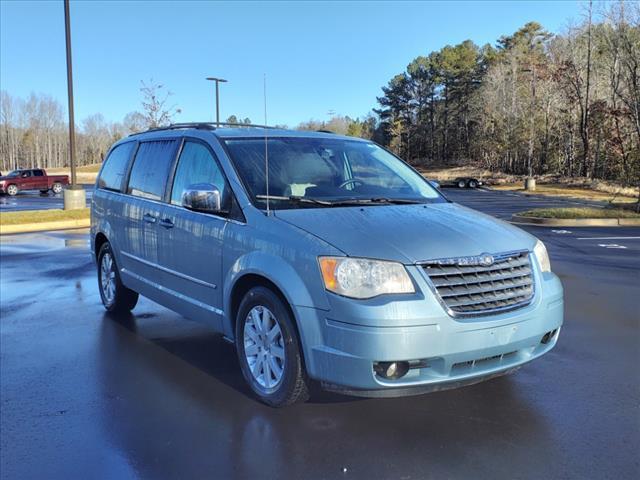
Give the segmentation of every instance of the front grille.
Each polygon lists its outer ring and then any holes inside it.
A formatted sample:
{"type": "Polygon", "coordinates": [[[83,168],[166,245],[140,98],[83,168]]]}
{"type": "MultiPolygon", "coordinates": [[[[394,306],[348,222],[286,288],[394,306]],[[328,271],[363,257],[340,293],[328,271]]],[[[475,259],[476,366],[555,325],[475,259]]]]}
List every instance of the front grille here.
{"type": "Polygon", "coordinates": [[[452,314],[469,315],[478,315],[490,313],[494,311],[512,309],[524,306],[531,301],[534,291],[533,277],[528,251],[493,256],[493,263],[489,265],[481,263],[487,256],[437,260],[424,262],[422,265],[442,301],[452,314]]]}

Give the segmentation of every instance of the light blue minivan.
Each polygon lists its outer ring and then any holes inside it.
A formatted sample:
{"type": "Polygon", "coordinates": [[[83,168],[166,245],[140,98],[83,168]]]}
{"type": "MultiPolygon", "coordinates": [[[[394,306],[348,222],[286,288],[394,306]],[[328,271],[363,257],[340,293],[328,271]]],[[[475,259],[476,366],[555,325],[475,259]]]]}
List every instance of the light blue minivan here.
{"type": "Polygon", "coordinates": [[[282,406],[307,399],[312,379],[328,389],[354,395],[387,397],[425,392],[469,384],[512,371],[549,351],[555,345],[563,320],[563,289],[557,276],[552,273],[545,245],[531,235],[511,225],[448,201],[437,189],[403,161],[370,141],[325,133],[291,131],[264,127],[222,127],[209,124],[178,124],[126,137],[112,147],[99,174],[91,210],[91,244],[97,264],[100,296],[108,312],[133,310],[140,294],[195,321],[208,325],[235,344],[242,373],[257,398],[272,406],[282,406]]]}

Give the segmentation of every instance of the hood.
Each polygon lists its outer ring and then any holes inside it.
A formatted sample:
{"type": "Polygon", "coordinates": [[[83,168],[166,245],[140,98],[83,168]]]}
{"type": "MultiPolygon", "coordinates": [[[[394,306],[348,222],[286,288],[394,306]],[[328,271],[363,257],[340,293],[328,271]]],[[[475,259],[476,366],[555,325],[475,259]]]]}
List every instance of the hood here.
{"type": "Polygon", "coordinates": [[[334,208],[277,210],[275,216],[322,239],[350,256],[373,258],[398,261],[407,264],[432,259],[479,255],[485,253],[493,254],[518,250],[532,250],[536,242],[535,238],[522,230],[492,217],[453,203],[419,205],[394,205],[334,208]]]}

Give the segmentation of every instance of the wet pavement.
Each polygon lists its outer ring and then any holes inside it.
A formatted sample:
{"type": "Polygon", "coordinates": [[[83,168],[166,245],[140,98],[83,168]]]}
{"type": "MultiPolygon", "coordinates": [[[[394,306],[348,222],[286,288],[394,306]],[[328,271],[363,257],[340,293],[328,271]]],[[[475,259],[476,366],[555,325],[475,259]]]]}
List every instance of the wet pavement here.
{"type": "Polygon", "coordinates": [[[442,193],[451,200],[495,216],[499,218],[509,220],[513,214],[519,213],[532,208],[577,208],[586,206],[600,208],[606,206],[605,202],[565,197],[554,197],[539,195],[532,195],[511,191],[492,190],[485,188],[479,188],[475,190],[452,188],[442,188],[442,193]]]}
{"type": "MultiPolygon", "coordinates": [[[[255,478],[330,479],[555,478],[638,478],[640,474],[640,377],[637,365],[640,359],[640,228],[587,228],[557,229],[526,227],[547,243],[554,271],[561,276],[565,289],[566,319],[556,349],[512,375],[465,388],[400,399],[359,399],[316,391],[311,402],[276,411],[250,398],[231,346],[206,329],[142,298],[131,316],[112,317],[105,313],[99,301],[94,266],[89,255],[87,230],[0,237],[0,475],[3,479],[58,478],[195,478],[238,479],[255,478]]],[[[455,200],[503,217],[513,208],[526,209],[531,199],[510,197],[508,206],[500,196],[477,192],[455,192],[455,200]]]]}
{"type": "MultiPolygon", "coordinates": [[[[11,211],[39,210],[54,209],[62,209],[64,206],[63,194],[54,194],[50,192],[43,194],[37,191],[23,191],[12,197],[7,195],[0,195],[0,212],[11,211]]],[[[80,185],[85,189],[86,193],[87,207],[89,207],[93,191],[93,185],[80,185]]]]}

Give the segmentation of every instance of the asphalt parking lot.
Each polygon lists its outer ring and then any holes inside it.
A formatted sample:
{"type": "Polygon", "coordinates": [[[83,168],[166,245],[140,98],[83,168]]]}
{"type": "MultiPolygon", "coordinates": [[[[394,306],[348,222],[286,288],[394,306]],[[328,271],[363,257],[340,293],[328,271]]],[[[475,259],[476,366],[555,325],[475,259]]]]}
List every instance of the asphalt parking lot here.
{"type": "MultiPolygon", "coordinates": [[[[0,241],[0,441],[0,477],[5,478],[294,478],[438,479],[449,478],[638,478],[640,434],[640,228],[561,228],[523,227],[546,242],[554,271],[561,277],[565,288],[565,323],[556,349],[514,374],[461,389],[397,399],[360,399],[319,392],[308,403],[276,411],[253,400],[243,382],[233,348],[213,333],[143,298],[130,317],[110,317],[101,307],[86,230],[3,236],[0,241]]],[[[496,192],[447,190],[451,199],[502,218],[551,200],[496,192]]]]}
{"type": "MultiPolygon", "coordinates": [[[[20,192],[15,196],[0,195],[0,212],[11,211],[39,210],[52,209],[62,209],[64,206],[63,194],[54,194],[50,192],[46,194],[42,194],[38,191],[26,191],[20,192]]],[[[93,192],[93,185],[81,185],[86,190],[86,195],[87,207],[90,206],[91,197],[93,192]]]]}

